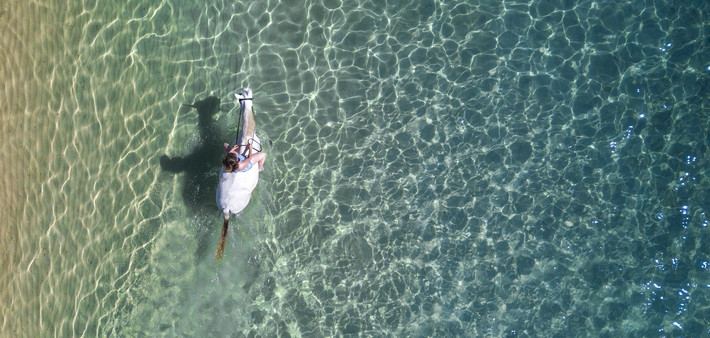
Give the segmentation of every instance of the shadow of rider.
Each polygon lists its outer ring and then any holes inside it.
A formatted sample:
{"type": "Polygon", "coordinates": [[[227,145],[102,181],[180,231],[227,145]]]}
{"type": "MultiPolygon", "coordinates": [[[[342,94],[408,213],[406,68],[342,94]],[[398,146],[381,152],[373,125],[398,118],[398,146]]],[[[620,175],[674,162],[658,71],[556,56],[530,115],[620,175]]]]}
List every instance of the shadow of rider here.
{"type": "MultiPolygon", "coordinates": [[[[211,95],[203,100],[185,106],[196,109],[198,114],[198,122],[197,126],[200,140],[199,145],[188,155],[181,157],[170,157],[166,155],[161,156],[160,163],[162,170],[173,173],[185,173],[185,180],[182,190],[184,200],[189,209],[192,216],[218,214],[215,204],[216,187],[217,183],[214,173],[219,167],[222,155],[222,141],[213,117],[220,109],[220,99],[211,95]]],[[[208,246],[210,230],[207,226],[198,227],[198,258],[203,255],[208,246]]]]}

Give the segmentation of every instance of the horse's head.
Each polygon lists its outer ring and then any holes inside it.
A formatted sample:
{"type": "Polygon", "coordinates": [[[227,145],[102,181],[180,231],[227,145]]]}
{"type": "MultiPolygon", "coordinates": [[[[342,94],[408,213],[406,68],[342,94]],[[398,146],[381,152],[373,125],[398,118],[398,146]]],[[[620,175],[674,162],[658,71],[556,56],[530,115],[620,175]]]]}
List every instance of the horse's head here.
{"type": "Polygon", "coordinates": [[[235,94],[235,96],[238,100],[241,106],[242,111],[252,110],[252,91],[250,88],[246,87],[242,89],[241,93],[237,94],[235,94]]]}

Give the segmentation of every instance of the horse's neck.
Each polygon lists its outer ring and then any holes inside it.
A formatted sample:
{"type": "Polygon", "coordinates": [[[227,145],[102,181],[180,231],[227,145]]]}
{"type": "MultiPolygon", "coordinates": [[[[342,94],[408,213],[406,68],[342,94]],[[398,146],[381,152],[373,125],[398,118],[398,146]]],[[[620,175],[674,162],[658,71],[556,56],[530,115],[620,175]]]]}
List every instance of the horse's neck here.
{"type": "Polygon", "coordinates": [[[253,114],[252,105],[251,101],[246,101],[242,103],[242,130],[240,136],[240,144],[245,144],[249,139],[254,137],[255,133],[255,123],[253,114]]]}

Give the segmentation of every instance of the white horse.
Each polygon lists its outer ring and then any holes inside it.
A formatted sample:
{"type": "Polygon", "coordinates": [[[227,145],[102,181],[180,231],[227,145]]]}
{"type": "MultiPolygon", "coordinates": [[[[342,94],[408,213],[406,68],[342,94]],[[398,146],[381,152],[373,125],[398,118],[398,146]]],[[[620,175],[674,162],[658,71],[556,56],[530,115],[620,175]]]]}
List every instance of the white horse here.
{"type": "MultiPolygon", "coordinates": [[[[244,210],[250,201],[252,192],[256,188],[259,177],[259,167],[255,167],[246,171],[226,172],[224,167],[221,169],[216,198],[217,204],[224,217],[222,233],[217,253],[217,262],[221,259],[224,249],[228,227],[229,218],[231,214],[235,215],[244,210]]],[[[257,152],[261,151],[260,140],[255,131],[255,124],[252,106],[252,90],[249,88],[243,88],[240,94],[234,94],[240,104],[241,118],[241,130],[237,138],[236,143],[239,147],[239,154],[245,154],[247,151],[247,144],[251,143],[253,146],[253,150],[257,152]]]]}

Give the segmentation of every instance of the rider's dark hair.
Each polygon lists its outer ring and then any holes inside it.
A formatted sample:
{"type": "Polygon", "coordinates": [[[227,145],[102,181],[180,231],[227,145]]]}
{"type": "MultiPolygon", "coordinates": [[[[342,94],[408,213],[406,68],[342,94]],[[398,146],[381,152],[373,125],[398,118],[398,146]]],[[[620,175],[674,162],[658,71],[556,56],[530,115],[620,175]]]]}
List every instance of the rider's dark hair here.
{"type": "Polygon", "coordinates": [[[222,162],[225,168],[225,172],[235,172],[239,161],[238,160],[236,154],[230,152],[230,153],[226,154],[222,162]]]}

